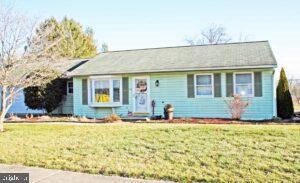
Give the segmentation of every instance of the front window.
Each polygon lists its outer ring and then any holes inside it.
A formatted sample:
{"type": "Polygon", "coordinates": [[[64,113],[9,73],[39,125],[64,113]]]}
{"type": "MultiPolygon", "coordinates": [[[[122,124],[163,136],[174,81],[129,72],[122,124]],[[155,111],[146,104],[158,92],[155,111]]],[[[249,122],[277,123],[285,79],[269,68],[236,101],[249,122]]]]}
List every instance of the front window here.
{"type": "Polygon", "coordinates": [[[92,103],[95,104],[103,105],[103,106],[107,105],[107,106],[116,104],[120,103],[121,99],[121,79],[117,78],[111,78],[107,79],[92,79],[91,83],[92,85],[92,96],[91,94],[92,99],[92,103]]]}
{"type": "Polygon", "coordinates": [[[95,86],[94,93],[94,101],[97,103],[103,103],[110,102],[110,81],[108,80],[97,80],[95,81],[94,82],[94,88],[95,86]]]}
{"type": "Polygon", "coordinates": [[[196,95],[201,97],[204,96],[204,97],[207,96],[213,96],[213,78],[211,74],[207,75],[196,75],[196,95]]]}
{"type": "Polygon", "coordinates": [[[240,74],[235,74],[235,94],[237,94],[243,96],[249,96],[247,97],[253,96],[253,77],[252,73],[238,73],[240,74]]]}

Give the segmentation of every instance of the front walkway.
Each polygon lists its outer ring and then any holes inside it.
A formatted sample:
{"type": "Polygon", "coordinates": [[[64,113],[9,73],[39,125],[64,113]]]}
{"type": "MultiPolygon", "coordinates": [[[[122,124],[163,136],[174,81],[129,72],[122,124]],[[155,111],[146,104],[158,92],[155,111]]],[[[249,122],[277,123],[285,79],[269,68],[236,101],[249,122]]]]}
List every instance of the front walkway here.
{"type": "Polygon", "coordinates": [[[41,168],[31,167],[27,167],[19,165],[10,165],[0,164],[0,173],[29,173],[29,179],[31,183],[54,183],[52,182],[59,183],[95,183],[101,183],[107,182],[110,183],[115,183],[119,182],[124,183],[143,183],[141,182],[149,183],[153,182],[154,183],[162,183],[165,181],[157,181],[128,178],[113,176],[92,175],[92,174],[81,173],[66,171],[58,170],[54,170],[41,168]]]}

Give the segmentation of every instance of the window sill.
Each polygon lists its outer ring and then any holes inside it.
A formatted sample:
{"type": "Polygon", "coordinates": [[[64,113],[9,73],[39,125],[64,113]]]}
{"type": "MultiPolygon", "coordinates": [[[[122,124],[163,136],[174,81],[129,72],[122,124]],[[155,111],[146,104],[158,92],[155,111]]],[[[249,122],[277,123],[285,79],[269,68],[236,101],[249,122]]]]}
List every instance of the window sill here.
{"type": "Polygon", "coordinates": [[[195,98],[214,98],[214,96],[210,95],[204,96],[206,95],[200,96],[201,95],[196,95],[195,98]]]}
{"type": "Polygon", "coordinates": [[[120,103],[90,103],[89,106],[92,107],[119,107],[123,105],[120,103]]]}
{"type": "Polygon", "coordinates": [[[239,95],[243,98],[254,98],[255,96],[253,94],[247,95],[236,94],[234,95],[239,95]]]}

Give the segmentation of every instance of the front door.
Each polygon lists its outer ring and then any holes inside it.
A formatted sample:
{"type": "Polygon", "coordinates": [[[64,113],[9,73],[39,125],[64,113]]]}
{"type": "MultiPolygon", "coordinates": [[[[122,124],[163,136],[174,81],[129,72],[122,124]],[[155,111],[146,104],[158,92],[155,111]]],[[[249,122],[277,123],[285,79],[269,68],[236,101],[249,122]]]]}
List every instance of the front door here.
{"type": "Polygon", "coordinates": [[[134,109],[134,113],[149,113],[150,106],[149,91],[149,77],[134,77],[133,80],[133,90],[134,95],[133,99],[134,109]]]}

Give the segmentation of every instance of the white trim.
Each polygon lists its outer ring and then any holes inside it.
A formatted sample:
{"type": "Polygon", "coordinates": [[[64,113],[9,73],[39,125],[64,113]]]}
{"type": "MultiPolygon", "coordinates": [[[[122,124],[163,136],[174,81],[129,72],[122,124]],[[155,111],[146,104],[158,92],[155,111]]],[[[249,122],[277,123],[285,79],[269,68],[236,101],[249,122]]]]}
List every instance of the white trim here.
{"type": "MultiPolygon", "coordinates": [[[[147,81],[147,111],[145,111],[145,113],[150,113],[151,111],[150,112],[151,108],[151,107],[150,103],[151,105],[150,84],[150,76],[135,76],[137,77],[132,77],[132,92],[133,106],[133,110],[134,114],[136,112],[135,99],[135,79],[146,79],[147,81]]],[[[142,113],[143,113],[143,112],[139,112],[142,113]]]]}
{"type": "Polygon", "coordinates": [[[88,105],[92,107],[113,107],[122,106],[123,97],[122,92],[123,91],[122,78],[117,76],[102,76],[100,77],[96,76],[92,76],[88,78],[88,105]],[[110,102],[101,103],[99,102],[94,102],[95,94],[94,89],[95,91],[95,81],[102,81],[104,80],[109,81],[109,90],[110,102]],[[120,84],[120,102],[114,102],[113,99],[113,80],[119,80],[120,84]]]}
{"type": "Polygon", "coordinates": [[[92,87],[91,84],[92,80],[89,78],[87,78],[87,85],[88,89],[87,87],[88,91],[88,105],[91,106],[92,105],[91,98],[91,91],[92,87]]]}
{"type": "Polygon", "coordinates": [[[213,98],[214,96],[214,74],[212,73],[202,73],[200,74],[195,74],[194,77],[194,86],[195,98],[213,98]],[[202,75],[206,76],[210,75],[211,77],[211,81],[212,81],[211,83],[212,95],[197,95],[197,86],[200,86],[198,85],[197,84],[197,76],[201,76],[202,75]]]}
{"type": "Polygon", "coordinates": [[[110,79],[119,78],[123,78],[119,75],[100,75],[98,76],[90,76],[89,79],[110,79]]]}
{"type": "Polygon", "coordinates": [[[246,95],[243,97],[254,97],[255,93],[254,95],[255,91],[254,80],[254,72],[234,72],[233,75],[233,82],[234,86],[233,89],[233,93],[236,94],[236,75],[239,74],[251,74],[251,76],[252,84],[251,82],[252,88],[252,94],[250,95],[246,95]]]}

